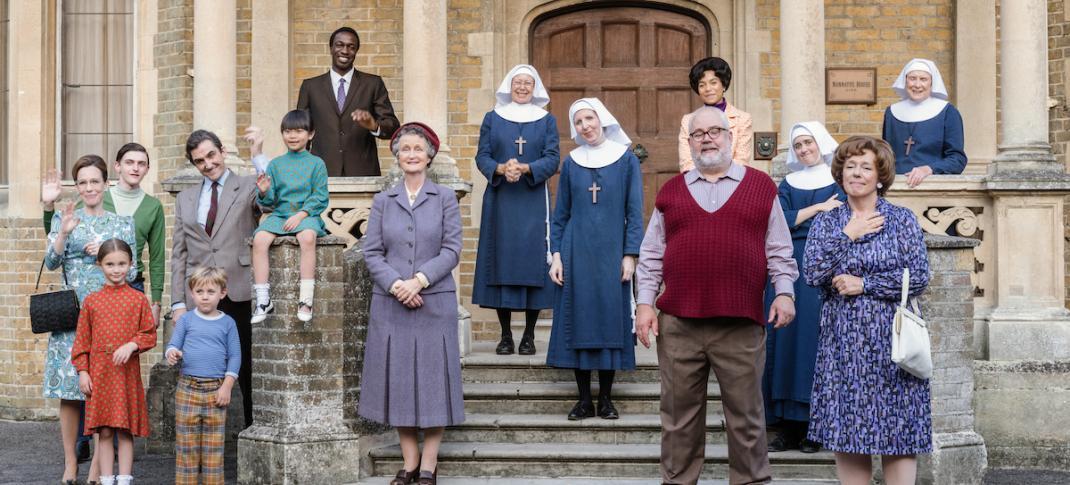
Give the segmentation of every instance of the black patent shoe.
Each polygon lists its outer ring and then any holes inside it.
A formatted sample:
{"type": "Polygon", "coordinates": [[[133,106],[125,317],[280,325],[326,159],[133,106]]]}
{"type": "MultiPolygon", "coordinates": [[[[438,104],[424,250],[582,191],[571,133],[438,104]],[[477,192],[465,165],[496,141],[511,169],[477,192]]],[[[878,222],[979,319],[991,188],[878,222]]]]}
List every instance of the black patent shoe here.
{"type": "Polygon", "coordinates": [[[503,337],[500,341],[495,350],[496,354],[501,355],[510,355],[514,353],[514,343],[511,337],[503,337]]]}
{"type": "Polygon", "coordinates": [[[420,470],[417,484],[421,485],[437,485],[437,465],[435,471],[420,470]]]}
{"type": "Polygon", "coordinates": [[[604,398],[599,397],[598,406],[598,415],[603,419],[619,419],[619,414],[612,402],[608,397],[604,398]]]}
{"type": "Polygon", "coordinates": [[[593,403],[590,401],[579,401],[573,408],[568,415],[568,420],[573,421],[589,418],[595,416],[595,411],[593,403]]]}
{"type": "Polygon", "coordinates": [[[822,444],[818,442],[808,439],[804,439],[800,442],[799,449],[802,453],[816,453],[820,451],[822,444]]]}
{"type": "Polygon", "coordinates": [[[517,348],[518,354],[523,355],[534,355],[536,352],[536,348],[532,337],[523,336],[521,340],[519,345],[517,348]]]}
{"type": "Polygon", "coordinates": [[[419,466],[414,471],[408,471],[403,468],[396,473],[395,479],[391,480],[390,485],[407,485],[416,481],[420,473],[419,466]]]}
{"type": "Polygon", "coordinates": [[[771,442],[769,442],[767,448],[768,452],[781,452],[797,448],[799,444],[798,441],[792,439],[786,431],[779,431],[771,442]]]}

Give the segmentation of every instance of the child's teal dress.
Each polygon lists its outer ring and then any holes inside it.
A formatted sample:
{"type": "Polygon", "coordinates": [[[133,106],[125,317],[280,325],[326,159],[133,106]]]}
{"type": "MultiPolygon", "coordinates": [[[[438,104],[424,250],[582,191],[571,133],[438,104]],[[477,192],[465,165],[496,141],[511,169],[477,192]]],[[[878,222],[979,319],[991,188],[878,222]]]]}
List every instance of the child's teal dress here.
{"type": "Polygon", "coordinates": [[[326,236],[326,230],[320,215],[327,207],[329,199],[327,172],[324,161],[306,150],[298,153],[289,152],[270,161],[266,173],[271,179],[271,186],[265,194],[258,198],[258,204],[273,211],[261,221],[257,231],[266,231],[279,235],[296,234],[304,230],[314,230],[318,236],[326,236]],[[309,215],[291,231],[285,231],[283,227],[287,219],[300,211],[304,211],[309,215]]]}

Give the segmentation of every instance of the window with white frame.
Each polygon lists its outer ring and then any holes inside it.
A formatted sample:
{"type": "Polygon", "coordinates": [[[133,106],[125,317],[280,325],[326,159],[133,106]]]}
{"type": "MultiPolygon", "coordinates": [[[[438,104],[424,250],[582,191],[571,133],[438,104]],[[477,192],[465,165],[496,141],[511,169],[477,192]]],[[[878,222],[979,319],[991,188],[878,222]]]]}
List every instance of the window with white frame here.
{"type": "Polygon", "coordinates": [[[110,161],[119,148],[132,139],[134,98],[134,0],[62,0],[62,46],[59,54],[61,65],[60,103],[62,112],[59,154],[64,178],[70,178],[70,168],[81,155],[96,154],[110,161]]]}

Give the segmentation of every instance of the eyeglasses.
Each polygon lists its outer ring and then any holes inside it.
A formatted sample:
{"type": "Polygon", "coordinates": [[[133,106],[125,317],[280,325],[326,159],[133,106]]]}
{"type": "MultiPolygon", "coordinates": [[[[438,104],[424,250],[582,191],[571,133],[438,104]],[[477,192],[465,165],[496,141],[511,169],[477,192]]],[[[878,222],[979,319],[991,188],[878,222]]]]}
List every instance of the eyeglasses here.
{"type": "Polygon", "coordinates": [[[511,83],[512,86],[521,87],[534,87],[535,85],[534,81],[520,80],[513,80],[511,83]]]}
{"type": "Polygon", "coordinates": [[[693,141],[700,141],[704,139],[704,137],[708,136],[712,139],[716,139],[721,136],[724,132],[728,131],[727,129],[715,126],[706,131],[698,130],[689,134],[689,138],[693,141]]]}

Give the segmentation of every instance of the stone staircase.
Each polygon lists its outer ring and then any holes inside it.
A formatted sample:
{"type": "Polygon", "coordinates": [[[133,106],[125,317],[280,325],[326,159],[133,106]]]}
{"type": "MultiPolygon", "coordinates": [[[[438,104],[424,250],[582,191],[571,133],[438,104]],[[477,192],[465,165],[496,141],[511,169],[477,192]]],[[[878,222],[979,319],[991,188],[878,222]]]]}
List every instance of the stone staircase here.
{"type": "MultiPolygon", "coordinates": [[[[539,321],[536,344],[539,351],[535,356],[497,356],[492,342],[475,342],[472,353],[462,359],[463,369],[466,423],[447,429],[439,457],[440,484],[470,484],[493,483],[495,477],[509,477],[508,484],[620,484],[657,483],[659,476],[660,451],[659,382],[655,350],[637,347],[637,371],[618,373],[613,393],[621,418],[613,421],[596,418],[570,422],[565,418],[577,398],[572,370],[548,368],[545,363],[549,321],[539,321]]],[[[835,483],[835,470],[832,453],[804,454],[796,451],[770,454],[775,483],[800,484],[835,483]]],[[[711,381],[706,430],[706,458],[701,484],[727,483],[728,469],[726,438],[717,384],[711,381]]],[[[360,483],[386,483],[402,465],[400,448],[395,445],[369,450],[372,476],[360,483]]],[[[513,329],[518,338],[523,324],[513,329]]],[[[597,394],[597,376],[593,376],[595,390],[597,394]]]]}

